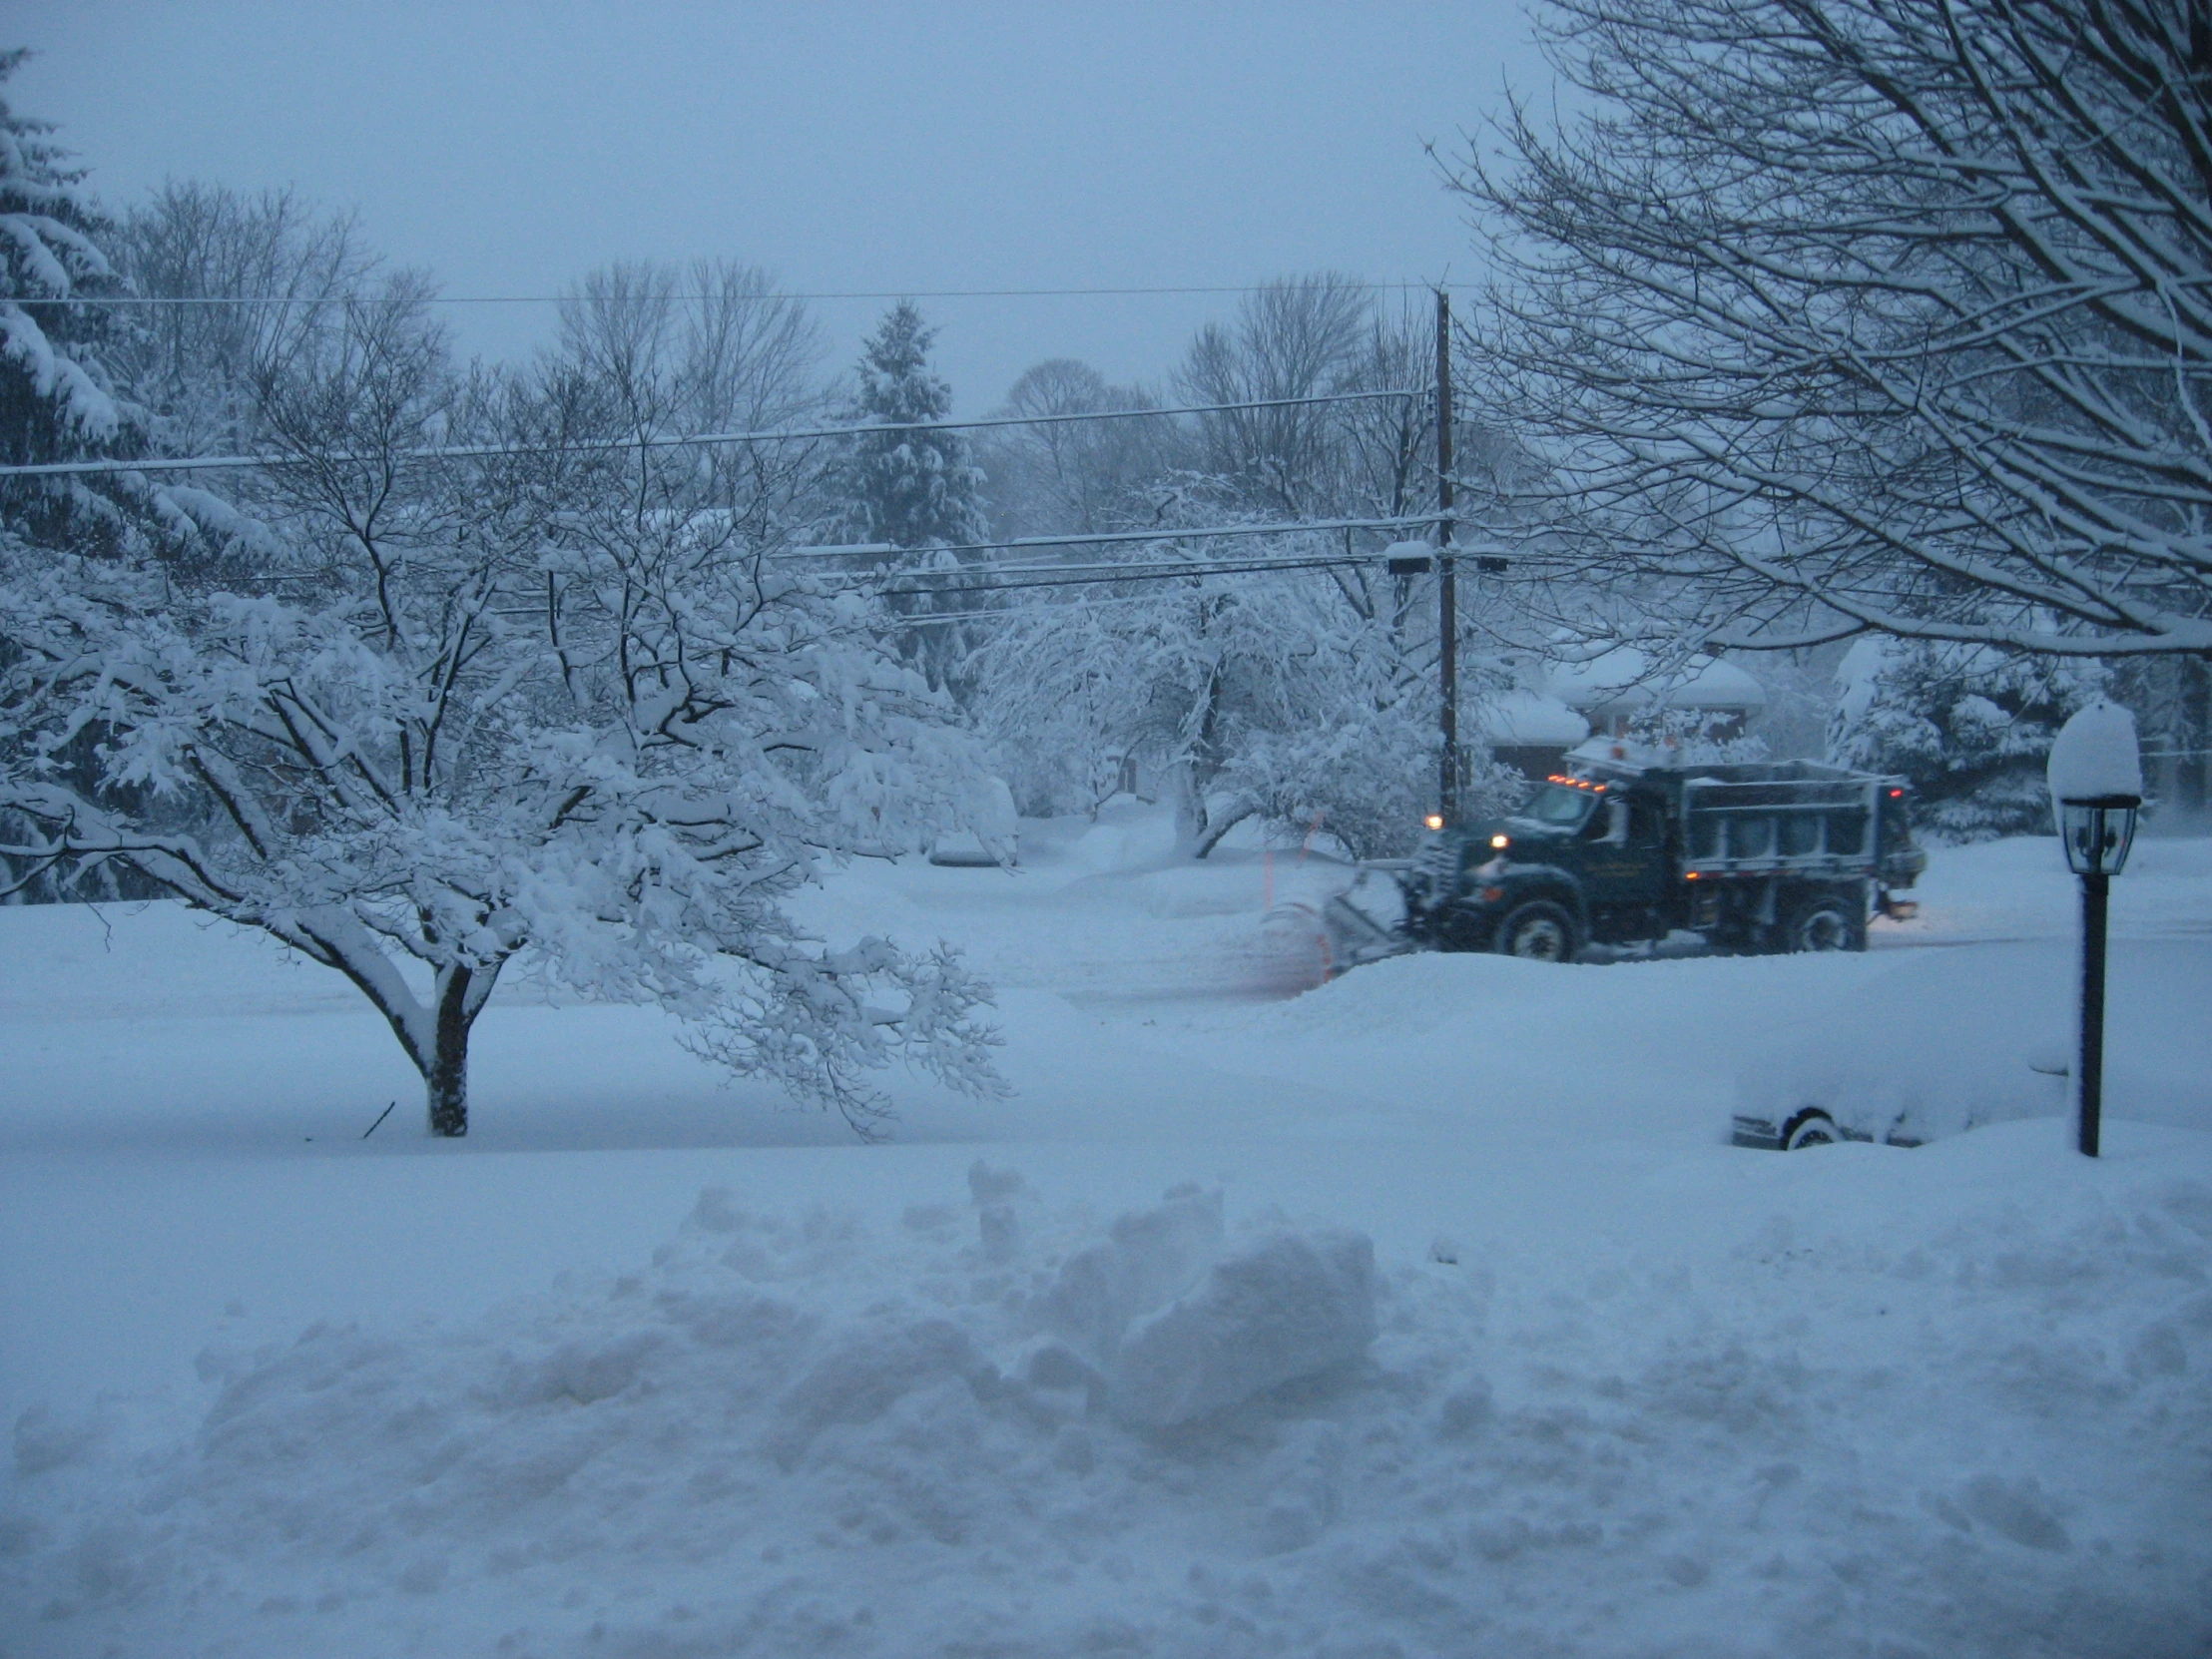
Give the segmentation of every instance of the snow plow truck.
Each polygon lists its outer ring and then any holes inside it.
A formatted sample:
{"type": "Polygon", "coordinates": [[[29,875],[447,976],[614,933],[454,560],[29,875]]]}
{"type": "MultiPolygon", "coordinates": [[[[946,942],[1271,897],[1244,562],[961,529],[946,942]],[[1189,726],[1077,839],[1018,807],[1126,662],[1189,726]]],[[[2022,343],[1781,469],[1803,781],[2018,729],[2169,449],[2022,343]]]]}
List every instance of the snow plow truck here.
{"type": "Polygon", "coordinates": [[[1710,948],[1737,953],[1864,949],[1872,916],[1908,917],[1918,907],[1896,895],[1914,886],[1927,861],[1911,837],[1906,781],[1805,761],[1705,765],[1680,763],[1672,752],[1599,739],[1567,754],[1564,770],[1541,781],[1518,811],[1497,821],[1452,825],[1432,817],[1418,853],[1394,870],[1396,894],[1379,894],[1365,877],[1324,905],[1326,944],[1332,970],[1411,949],[1488,950],[1539,960],[1570,961],[1588,944],[1634,946],[1694,933],[1710,948]]]}

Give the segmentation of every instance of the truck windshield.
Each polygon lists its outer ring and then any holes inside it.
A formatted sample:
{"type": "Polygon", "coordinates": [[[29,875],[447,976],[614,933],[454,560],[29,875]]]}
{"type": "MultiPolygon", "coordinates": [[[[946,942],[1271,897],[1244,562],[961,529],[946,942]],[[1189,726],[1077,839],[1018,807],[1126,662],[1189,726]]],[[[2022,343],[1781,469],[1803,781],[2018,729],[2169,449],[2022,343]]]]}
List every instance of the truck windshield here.
{"type": "Polygon", "coordinates": [[[1569,829],[1579,828],[1593,808],[1595,799],[1590,793],[1554,785],[1547,784],[1540,787],[1516,816],[1532,820],[1545,826],[1569,829]]]}

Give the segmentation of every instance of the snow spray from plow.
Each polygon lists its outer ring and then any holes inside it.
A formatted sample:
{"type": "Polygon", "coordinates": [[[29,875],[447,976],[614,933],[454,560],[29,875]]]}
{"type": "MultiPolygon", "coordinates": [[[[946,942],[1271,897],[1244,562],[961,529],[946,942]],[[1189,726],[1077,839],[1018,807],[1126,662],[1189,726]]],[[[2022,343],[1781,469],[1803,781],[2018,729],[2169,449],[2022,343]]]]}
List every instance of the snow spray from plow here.
{"type": "Polygon", "coordinates": [[[1268,960],[1285,993],[1293,995],[1326,982],[1352,967],[1418,948],[1401,930],[1404,903],[1391,872],[1403,866],[1403,860],[1378,860],[1364,864],[1349,887],[1316,901],[1297,899],[1270,903],[1264,923],[1268,960]]]}

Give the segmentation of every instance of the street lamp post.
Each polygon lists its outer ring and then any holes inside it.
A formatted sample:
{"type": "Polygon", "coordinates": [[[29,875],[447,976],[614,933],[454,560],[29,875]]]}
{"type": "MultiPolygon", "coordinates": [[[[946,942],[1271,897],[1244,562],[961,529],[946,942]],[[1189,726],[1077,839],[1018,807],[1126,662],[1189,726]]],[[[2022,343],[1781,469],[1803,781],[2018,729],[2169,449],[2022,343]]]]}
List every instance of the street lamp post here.
{"type": "Polygon", "coordinates": [[[2055,738],[2048,762],[2048,782],[2068,865],[2081,879],[2082,946],[2079,1007],[2079,1050],[2074,1070],[2078,1148],[2085,1156],[2099,1156],[2107,907],[2110,877],[2121,873],[2130,849],[2142,797],[2139,749],[2132,715],[2117,705],[2101,701],[2077,712],[2055,738]]]}

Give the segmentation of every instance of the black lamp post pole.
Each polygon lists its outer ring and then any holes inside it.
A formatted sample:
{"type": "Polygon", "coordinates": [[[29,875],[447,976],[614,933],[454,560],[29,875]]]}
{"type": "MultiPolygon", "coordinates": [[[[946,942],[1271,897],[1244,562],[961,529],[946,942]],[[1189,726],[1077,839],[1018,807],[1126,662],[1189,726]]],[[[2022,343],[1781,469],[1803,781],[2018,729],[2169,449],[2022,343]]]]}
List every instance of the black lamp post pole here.
{"type": "Polygon", "coordinates": [[[2082,965],[2079,1006],[2080,1012],[2079,1051],[2077,1067],[2078,1149],[2084,1156],[2099,1157],[2108,887],[2110,877],[2102,873],[2085,873],[2081,875],[2082,899],[2082,965]]]}
{"type": "Polygon", "coordinates": [[[1438,513],[1437,568],[1439,576],[1440,812],[1447,823],[1457,824],[1459,767],[1457,672],[1457,610],[1455,564],[1452,554],[1454,493],[1452,447],[1452,406],[1449,291],[1440,287],[1436,291],[1436,454],[1438,474],[1438,513]]]}

